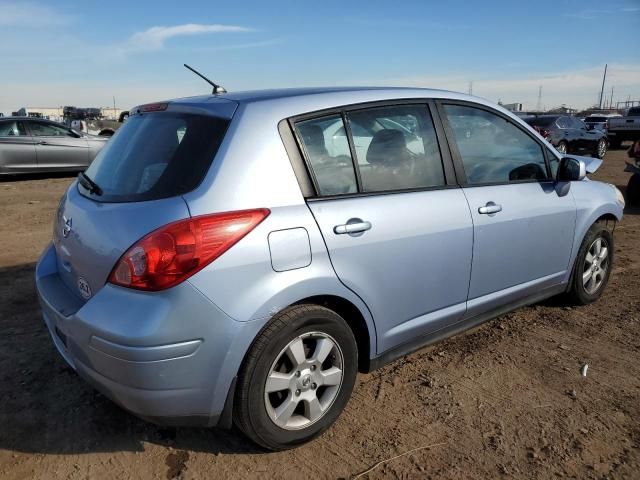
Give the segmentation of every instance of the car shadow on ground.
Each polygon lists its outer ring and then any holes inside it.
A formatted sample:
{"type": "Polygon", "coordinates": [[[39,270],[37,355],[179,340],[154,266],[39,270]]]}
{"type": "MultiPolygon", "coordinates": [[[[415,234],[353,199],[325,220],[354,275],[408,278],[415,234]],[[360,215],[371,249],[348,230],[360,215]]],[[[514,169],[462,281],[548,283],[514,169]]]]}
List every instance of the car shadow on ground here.
{"type": "Polygon", "coordinates": [[[265,453],[238,432],[201,428],[169,428],[153,425],[131,415],[91,388],[64,361],[56,351],[41,317],[34,284],[34,263],[0,268],[0,419],[0,449],[18,452],[49,454],[71,454],[97,452],[143,451],[146,442],[176,449],[228,454],[265,453]]]}
{"type": "Polygon", "coordinates": [[[26,181],[37,180],[42,180],[56,178],[72,178],[78,175],[79,171],[75,170],[73,171],[57,172],[51,173],[53,172],[32,173],[26,174],[4,175],[0,175],[0,183],[6,183],[26,181]]]}

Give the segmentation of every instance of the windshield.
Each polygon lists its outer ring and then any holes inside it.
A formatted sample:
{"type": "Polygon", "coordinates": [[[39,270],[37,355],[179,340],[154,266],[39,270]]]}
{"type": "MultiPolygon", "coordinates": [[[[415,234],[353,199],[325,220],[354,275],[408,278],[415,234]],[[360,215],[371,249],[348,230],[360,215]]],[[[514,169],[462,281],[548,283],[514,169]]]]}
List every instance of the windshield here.
{"type": "Polygon", "coordinates": [[[159,112],[131,116],[108,142],[84,173],[102,189],[102,195],[98,195],[79,184],[81,194],[100,202],[127,202],[160,199],[184,194],[194,189],[203,179],[224,137],[229,121],[215,117],[168,112],[159,112]]]}
{"type": "Polygon", "coordinates": [[[627,114],[627,116],[640,116],[640,107],[632,107],[634,108],[630,108],[627,114]]]}
{"type": "Polygon", "coordinates": [[[584,120],[586,124],[587,123],[599,123],[606,122],[608,118],[609,117],[588,117],[584,120]]]}

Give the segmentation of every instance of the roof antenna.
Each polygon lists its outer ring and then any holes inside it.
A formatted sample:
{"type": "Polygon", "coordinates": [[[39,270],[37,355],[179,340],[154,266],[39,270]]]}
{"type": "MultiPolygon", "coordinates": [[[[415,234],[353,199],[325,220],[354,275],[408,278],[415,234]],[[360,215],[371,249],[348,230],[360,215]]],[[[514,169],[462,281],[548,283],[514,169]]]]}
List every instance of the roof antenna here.
{"type": "Polygon", "coordinates": [[[227,93],[226,89],[220,85],[217,84],[212,81],[190,66],[186,64],[183,64],[184,66],[185,67],[203,79],[211,85],[213,86],[212,94],[215,95],[226,93],[227,93]]]}

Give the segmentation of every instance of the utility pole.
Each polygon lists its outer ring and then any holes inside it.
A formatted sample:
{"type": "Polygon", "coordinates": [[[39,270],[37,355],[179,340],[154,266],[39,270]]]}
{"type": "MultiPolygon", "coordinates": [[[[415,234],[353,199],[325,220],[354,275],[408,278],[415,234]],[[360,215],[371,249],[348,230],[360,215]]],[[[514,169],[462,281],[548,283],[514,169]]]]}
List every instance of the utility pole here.
{"type": "Polygon", "coordinates": [[[473,94],[473,81],[470,81],[469,84],[468,94],[471,95],[473,94]]]}
{"type": "Polygon", "coordinates": [[[536,109],[539,113],[542,109],[542,85],[539,86],[539,87],[537,104],[536,109]]]}
{"type": "Polygon", "coordinates": [[[612,86],[611,89],[611,94],[610,98],[609,107],[611,110],[613,107],[613,98],[614,86],[612,86]]]}
{"type": "Polygon", "coordinates": [[[604,91],[604,89],[606,78],[607,68],[607,64],[605,64],[605,67],[603,77],[602,85],[600,95],[599,106],[600,110],[602,107],[604,91]]]}
{"type": "Polygon", "coordinates": [[[114,120],[117,120],[118,116],[117,118],[116,109],[116,105],[115,96],[113,96],[113,108],[114,120]]]}

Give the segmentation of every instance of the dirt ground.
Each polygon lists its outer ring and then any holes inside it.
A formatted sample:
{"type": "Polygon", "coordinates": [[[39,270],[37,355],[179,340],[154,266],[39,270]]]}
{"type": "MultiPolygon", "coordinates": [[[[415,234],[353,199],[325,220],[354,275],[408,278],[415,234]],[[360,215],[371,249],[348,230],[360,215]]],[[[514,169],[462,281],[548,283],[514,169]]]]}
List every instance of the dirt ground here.
{"type": "MultiPolygon", "coordinates": [[[[400,478],[640,478],[640,210],[629,209],[615,233],[615,267],[606,294],[596,304],[574,309],[553,301],[521,309],[492,321],[472,331],[416,353],[369,375],[360,375],[350,403],[336,425],[318,440],[292,451],[271,454],[257,449],[238,433],[203,429],[168,429],[155,426],[131,416],[85,384],[58,356],[43,324],[34,291],[33,273],[34,263],[51,236],[53,216],[58,200],[73,177],[0,181],[0,211],[2,239],[0,250],[0,479],[43,478],[186,478],[350,478],[389,458],[363,478],[395,477],[400,478]],[[589,366],[586,378],[579,372],[585,361],[589,366]]],[[[629,175],[623,172],[624,151],[609,152],[596,178],[624,187],[629,175]]]]}

